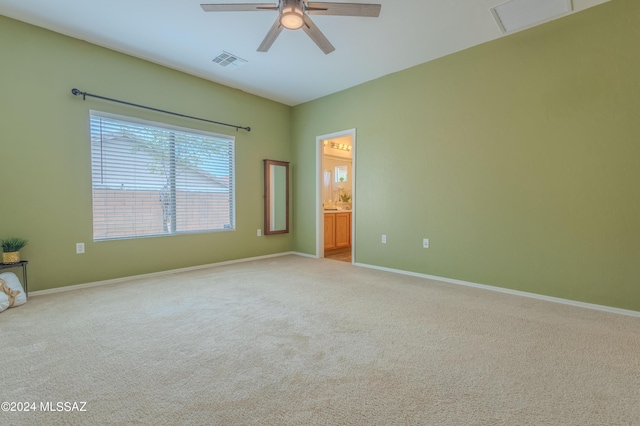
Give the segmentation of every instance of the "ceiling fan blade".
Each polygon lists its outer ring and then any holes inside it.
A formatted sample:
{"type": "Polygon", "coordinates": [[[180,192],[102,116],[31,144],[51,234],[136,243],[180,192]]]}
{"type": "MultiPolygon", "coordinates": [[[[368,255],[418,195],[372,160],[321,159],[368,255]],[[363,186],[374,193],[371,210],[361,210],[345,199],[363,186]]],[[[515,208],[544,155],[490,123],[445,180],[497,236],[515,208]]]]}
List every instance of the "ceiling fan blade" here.
{"type": "Polygon", "coordinates": [[[281,32],[283,28],[280,23],[280,19],[278,17],[256,51],[261,52],[267,52],[270,48],[281,32]]]}
{"type": "Polygon", "coordinates": [[[325,54],[328,54],[335,50],[334,46],[330,42],[306,14],[303,17],[305,24],[302,28],[305,32],[316,44],[325,54]]]}
{"type": "Polygon", "coordinates": [[[328,2],[307,2],[306,12],[312,15],[326,15],[349,16],[378,17],[381,9],[381,4],[340,3],[328,2]]]}
{"type": "Polygon", "coordinates": [[[202,9],[206,12],[225,12],[248,11],[269,11],[278,10],[278,4],[262,3],[240,3],[238,4],[201,4],[202,9]]]}

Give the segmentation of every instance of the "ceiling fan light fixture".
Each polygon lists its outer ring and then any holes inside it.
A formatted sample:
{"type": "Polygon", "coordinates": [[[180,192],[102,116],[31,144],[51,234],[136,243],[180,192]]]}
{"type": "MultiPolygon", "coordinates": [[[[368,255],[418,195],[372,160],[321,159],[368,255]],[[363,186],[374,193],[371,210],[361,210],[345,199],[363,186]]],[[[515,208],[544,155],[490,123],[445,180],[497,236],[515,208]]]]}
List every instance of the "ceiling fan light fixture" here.
{"type": "Polygon", "coordinates": [[[320,49],[325,55],[333,52],[335,48],[308,15],[324,15],[370,17],[379,17],[381,4],[351,3],[335,3],[330,1],[318,2],[306,0],[278,0],[277,4],[261,3],[227,3],[201,4],[202,9],[206,12],[263,11],[277,11],[278,15],[257,50],[259,52],[267,52],[284,28],[291,30],[302,29],[320,49]]]}
{"type": "Polygon", "coordinates": [[[291,30],[295,30],[300,29],[304,25],[303,12],[302,10],[296,7],[292,6],[287,6],[283,8],[280,18],[280,24],[285,28],[291,30]]]}

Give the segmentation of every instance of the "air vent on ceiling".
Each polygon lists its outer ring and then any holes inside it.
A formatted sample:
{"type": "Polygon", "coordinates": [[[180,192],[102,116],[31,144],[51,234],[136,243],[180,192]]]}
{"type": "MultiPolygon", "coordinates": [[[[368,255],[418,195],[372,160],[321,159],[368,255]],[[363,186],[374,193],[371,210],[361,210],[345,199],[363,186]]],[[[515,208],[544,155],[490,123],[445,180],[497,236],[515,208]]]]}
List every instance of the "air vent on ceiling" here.
{"type": "Polygon", "coordinates": [[[232,68],[237,68],[248,62],[248,61],[241,58],[228,52],[223,51],[222,53],[215,57],[212,61],[224,67],[232,68]]]}
{"type": "Polygon", "coordinates": [[[490,9],[493,15],[501,29],[505,33],[519,30],[554,19],[571,12],[572,8],[572,0],[511,0],[490,9]]]}

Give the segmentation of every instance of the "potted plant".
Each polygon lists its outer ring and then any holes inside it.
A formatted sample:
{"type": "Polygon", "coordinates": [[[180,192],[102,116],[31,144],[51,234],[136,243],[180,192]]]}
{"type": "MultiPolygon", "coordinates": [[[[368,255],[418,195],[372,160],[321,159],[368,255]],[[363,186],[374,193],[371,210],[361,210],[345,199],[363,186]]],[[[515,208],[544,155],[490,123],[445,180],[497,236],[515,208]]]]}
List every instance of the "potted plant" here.
{"type": "Polygon", "coordinates": [[[345,192],[346,193],[340,193],[339,196],[340,200],[348,211],[349,210],[351,209],[350,201],[351,199],[351,195],[345,192]]]}
{"type": "Polygon", "coordinates": [[[23,248],[28,242],[26,239],[15,237],[17,238],[12,238],[4,239],[0,240],[0,246],[3,252],[2,255],[2,263],[15,263],[20,262],[20,257],[19,250],[23,248]]]}

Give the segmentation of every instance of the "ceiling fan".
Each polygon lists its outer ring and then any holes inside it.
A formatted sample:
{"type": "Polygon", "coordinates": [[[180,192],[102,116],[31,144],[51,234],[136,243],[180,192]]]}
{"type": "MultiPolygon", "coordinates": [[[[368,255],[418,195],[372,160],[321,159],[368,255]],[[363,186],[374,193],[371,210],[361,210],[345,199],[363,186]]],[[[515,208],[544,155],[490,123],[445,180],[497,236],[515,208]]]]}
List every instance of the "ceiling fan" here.
{"type": "Polygon", "coordinates": [[[206,12],[262,11],[279,11],[279,16],[256,51],[267,52],[282,30],[284,28],[292,30],[302,29],[316,44],[325,54],[331,53],[335,48],[313,22],[308,15],[326,15],[345,16],[378,17],[381,9],[381,4],[340,3],[330,2],[312,2],[305,0],[279,0],[278,4],[260,3],[214,4],[201,4],[202,9],[206,12]]]}

